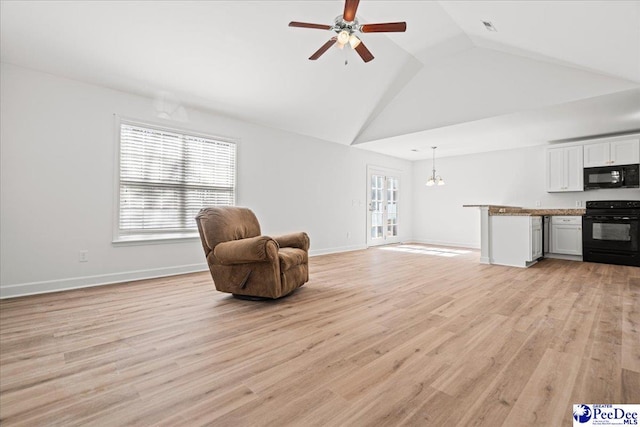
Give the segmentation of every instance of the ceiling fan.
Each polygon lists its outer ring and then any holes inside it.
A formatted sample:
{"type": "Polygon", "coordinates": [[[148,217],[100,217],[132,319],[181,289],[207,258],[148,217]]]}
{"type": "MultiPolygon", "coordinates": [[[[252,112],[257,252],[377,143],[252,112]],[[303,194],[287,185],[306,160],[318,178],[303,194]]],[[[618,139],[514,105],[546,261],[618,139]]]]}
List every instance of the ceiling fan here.
{"type": "Polygon", "coordinates": [[[299,22],[293,21],[289,23],[289,27],[295,27],[328,30],[332,30],[338,34],[328,41],[309,58],[311,60],[316,60],[336,43],[341,50],[347,43],[358,53],[365,63],[375,58],[358,37],[353,33],[358,32],[364,33],[387,32],[406,32],[406,22],[367,24],[360,25],[356,17],[356,13],[358,6],[360,0],[345,0],[345,5],[343,14],[336,17],[333,25],[327,25],[299,22]]]}

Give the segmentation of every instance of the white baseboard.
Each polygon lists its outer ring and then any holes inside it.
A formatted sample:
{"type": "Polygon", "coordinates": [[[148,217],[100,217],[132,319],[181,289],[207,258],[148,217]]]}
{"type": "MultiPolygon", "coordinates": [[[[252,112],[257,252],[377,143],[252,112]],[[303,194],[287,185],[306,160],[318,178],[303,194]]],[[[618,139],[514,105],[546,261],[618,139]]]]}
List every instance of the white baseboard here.
{"type": "Polygon", "coordinates": [[[480,249],[480,246],[475,244],[460,242],[451,242],[432,240],[415,239],[411,239],[404,243],[415,243],[431,245],[448,246],[453,247],[457,247],[471,249],[480,249]]]}
{"type": "Polygon", "coordinates": [[[570,255],[551,253],[545,253],[544,256],[546,258],[560,259],[574,261],[583,261],[583,259],[582,255],[570,255]]]}
{"type": "MultiPolygon", "coordinates": [[[[0,299],[10,298],[63,291],[125,282],[171,276],[196,272],[207,271],[208,267],[206,263],[195,264],[162,268],[141,270],[118,273],[43,281],[0,286],[0,299]]],[[[366,249],[365,245],[348,246],[315,250],[311,250],[309,254],[311,257],[315,256],[359,250],[366,249]]]]}
{"type": "Polygon", "coordinates": [[[350,246],[346,246],[333,248],[314,250],[312,248],[309,252],[309,256],[311,257],[315,256],[331,254],[336,253],[347,252],[359,250],[363,250],[367,248],[366,245],[354,245],[350,246]]]}
{"type": "Polygon", "coordinates": [[[531,262],[525,262],[524,264],[508,263],[500,263],[494,262],[493,260],[489,263],[492,265],[521,268],[527,268],[537,263],[538,261],[539,260],[535,260],[531,262]]]}
{"type": "Polygon", "coordinates": [[[141,270],[117,273],[54,280],[10,285],[0,287],[0,299],[54,292],[91,287],[154,278],[204,271],[208,271],[208,267],[206,263],[161,268],[141,270]]]}
{"type": "MultiPolygon", "coordinates": [[[[77,289],[98,286],[177,275],[203,271],[207,271],[209,266],[205,263],[180,266],[133,271],[92,276],[88,276],[18,284],[2,286],[0,288],[0,299],[10,298],[77,289]]],[[[367,249],[365,244],[313,250],[309,251],[309,257],[367,249]]],[[[440,243],[426,242],[412,240],[410,242],[436,244],[450,246],[468,247],[469,246],[440,243]]]]}

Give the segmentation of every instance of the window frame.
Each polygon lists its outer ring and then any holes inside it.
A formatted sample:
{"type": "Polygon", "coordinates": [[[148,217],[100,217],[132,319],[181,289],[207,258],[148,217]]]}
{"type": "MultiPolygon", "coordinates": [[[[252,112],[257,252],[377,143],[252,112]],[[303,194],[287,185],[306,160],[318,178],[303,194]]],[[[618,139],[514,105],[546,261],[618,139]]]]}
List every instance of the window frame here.
{"type": "Polygon", "coordinates": [[[192,137],[210,139],[235,145],[235,154],[233,198],[233,207],[238,201],[238,150],[240,143],[239,139],[221,136],[217,136],[185,128],[175,127],[153,122],[127,118],[114,114],[115,143],[114,158],[114,175],[112,240],[113,245],[135,245],[156,244],[191,241],[200,237],[197,230],[190,232],[164,232],[153,230],[131,234],[121,233],[120,226],[120,212],[121,202],[120,198],[121,174],[120,166],[121,150],[121,125],[128,125],[148,128],[154,130],[182,134],[192,137]]]}

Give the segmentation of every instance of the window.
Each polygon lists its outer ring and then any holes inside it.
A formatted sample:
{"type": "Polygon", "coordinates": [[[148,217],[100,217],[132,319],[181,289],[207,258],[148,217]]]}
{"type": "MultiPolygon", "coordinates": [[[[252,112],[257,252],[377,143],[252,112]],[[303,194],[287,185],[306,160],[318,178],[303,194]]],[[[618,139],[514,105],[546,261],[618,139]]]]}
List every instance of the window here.
{"type": "Polygon", "coordinates": [[[235,188],[236,146],[233,142],[130,123],[120,122],[119,195],[116,236],[114,241],[129,241],[187,237],[198,236],[194,217],[202,207],[214,205],[235,205],[235,188]]]}

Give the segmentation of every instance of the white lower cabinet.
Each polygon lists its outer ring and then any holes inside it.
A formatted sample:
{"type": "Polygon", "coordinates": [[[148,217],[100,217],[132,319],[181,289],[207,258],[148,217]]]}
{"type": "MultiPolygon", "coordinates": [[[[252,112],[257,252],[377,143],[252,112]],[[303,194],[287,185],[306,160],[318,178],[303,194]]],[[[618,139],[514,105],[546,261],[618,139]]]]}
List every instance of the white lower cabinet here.
{"type": "Polygon", "coordinates": [[[550,243],[549,248],[549,252],[554,254],[575,255],[579,256],[582,255],[582,217],[578,216],[552,216],[550,223],[551,228],[549,237],[550,243]]]}
{"type": "Polygon", "coordinates": [[[490,249],[490,263],[495,264],[520,267],[527,267],[535,263],[542,255],[542,218],[539,216],[491,216],[490,249]]]}

